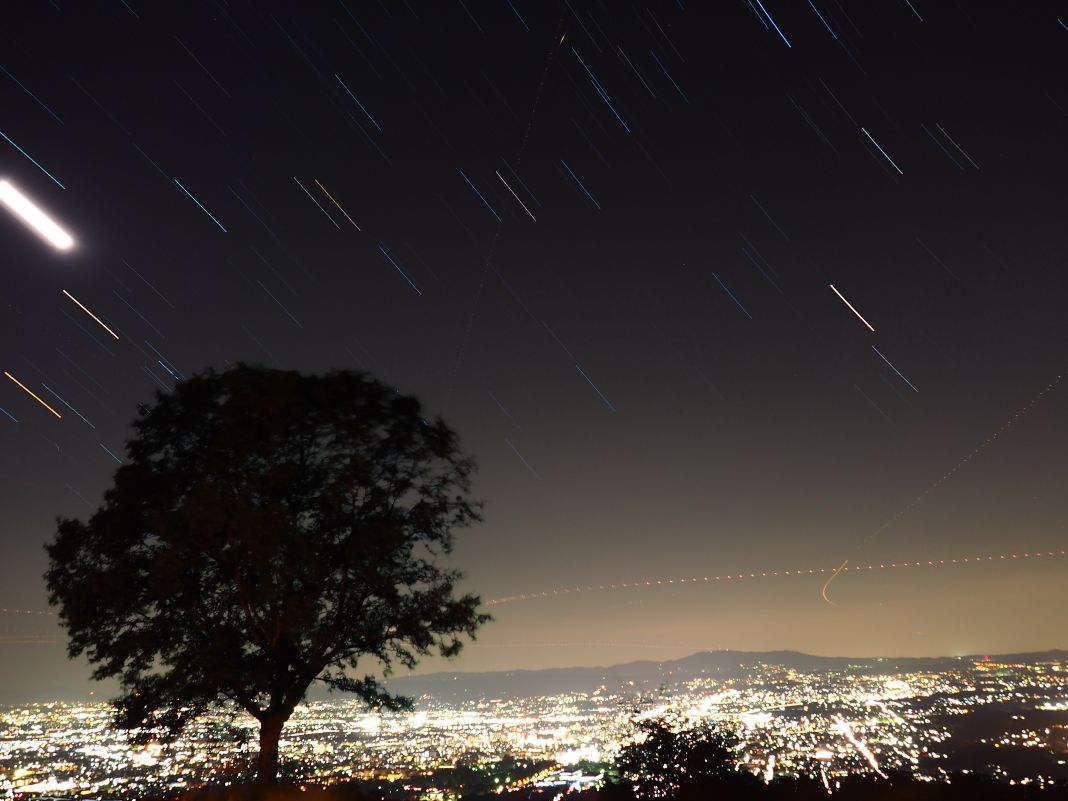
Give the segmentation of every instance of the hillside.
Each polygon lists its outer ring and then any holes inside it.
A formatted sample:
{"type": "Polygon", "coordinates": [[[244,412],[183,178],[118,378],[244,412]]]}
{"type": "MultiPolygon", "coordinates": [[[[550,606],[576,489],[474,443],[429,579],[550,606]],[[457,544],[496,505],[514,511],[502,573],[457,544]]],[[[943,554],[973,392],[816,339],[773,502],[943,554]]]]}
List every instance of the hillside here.
{"type": "Polygon", "coordinates": [[[1068,660],[1068,651],[1057,650],[1029,653],[951,657],[889,658],[825,657],[790,651],[752,652],[726,650],[696,653],[676,660],[656,661],[639,661],[607,666],[485,672],[443,672],[396,678],[388,683],[392,691],[412,696],[426,696],[443,701],[461,698],[486,699],[551,695],[573,692],[591,693],[602,687],[610,689],[632,685],[637,690],[651,690],[703,677],[727,679],[749,676],[754,669],[776,666],[801,672],[846,672],[856,675],[948,670],[986,657],[994,661],[1029,663],[1051,660],[1068,660]]]}

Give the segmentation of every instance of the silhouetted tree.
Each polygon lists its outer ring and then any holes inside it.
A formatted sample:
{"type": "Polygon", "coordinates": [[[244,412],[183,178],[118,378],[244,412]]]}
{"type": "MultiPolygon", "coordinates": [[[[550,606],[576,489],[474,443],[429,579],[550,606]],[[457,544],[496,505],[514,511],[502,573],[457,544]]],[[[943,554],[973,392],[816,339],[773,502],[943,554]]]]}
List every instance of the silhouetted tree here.
{"type": "Polygon", "coordinates": [[[637,797],[665,798],[674,797],[687,786],[706,783],[710,780],[726,780],[734,775],[738,739],[732,732],[706,723],[700,723],[687,728],[677,729],[664,719],[649,719],[636,722],[639,739],[621,749],[615,764],[615,769],[623,783],[632,788],[637,797]]]}
{"type": "Polygon", "coordinates": [[[51,600],[70,636],[69,656],[85,654],[94,666],[93,679],[118,678],[124,693],[115,702],[115,725],[132,730],[136,740],[173,739],[191,720],[220,705],[235,705],[260,721],[257,781],[272,784],[277,776],[279,733],[313,681],[357,695],[374,708],[407,708],[411,701],[387,693],[376,675],[388,675],[395,664],[411,667],[433,650],[452,657],[489,617],[478,612],[479,597],[454,593],[460,573],[438,566],[436,557],[451,549],[454,530],[479,520],[479,504],[468,498],[474,463],[459,452],[457,436],[440,418],[425,420],[419,403],[356,371],[342,371],[316,376],[242,365],[221,373],[209,370],[185,380],[140,410],[128,448],[129,462],[119,468],[101,506],[87,521],[59,519],[46,578],[51,600]],[[363,676],[353,673],[363,656],[372,659],[363,676]]]}

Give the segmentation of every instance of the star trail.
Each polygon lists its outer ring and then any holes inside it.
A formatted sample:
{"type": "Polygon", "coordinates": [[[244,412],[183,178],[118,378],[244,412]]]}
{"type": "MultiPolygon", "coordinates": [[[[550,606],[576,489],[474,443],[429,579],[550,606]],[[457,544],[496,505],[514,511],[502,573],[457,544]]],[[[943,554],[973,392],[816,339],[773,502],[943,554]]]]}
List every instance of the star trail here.
{"type": "Polygon", "coordinates": [[[0,240],[3,249],[0,327],[0,703],[88,685],[84,665],[67,663],[41,579],[55,519],[95,509],[119,464],[138,408],[196,371],[247,362],[306,371],[362,368],[444,417],[479,464],[474,494],[485,501],[484,522],[460,534],[453,560],[466,588],[492,603],[496,619],[465,652],[457,669],[533,668],[561,657],[500,647],[501,642],[589,641],[569,656],[579,665],[639,658],[595,643],[704,640],[728,648],[867,655],[1011,652],[1063,646],[1068,530],[1068,402],[1060,378],[1068,364],[1067,270],[1068,31],[1055,4],[729,0],[725,3],[477,0],[460,3],[75,3],[59,0],[7,9],[0,36],[0,240]]]}

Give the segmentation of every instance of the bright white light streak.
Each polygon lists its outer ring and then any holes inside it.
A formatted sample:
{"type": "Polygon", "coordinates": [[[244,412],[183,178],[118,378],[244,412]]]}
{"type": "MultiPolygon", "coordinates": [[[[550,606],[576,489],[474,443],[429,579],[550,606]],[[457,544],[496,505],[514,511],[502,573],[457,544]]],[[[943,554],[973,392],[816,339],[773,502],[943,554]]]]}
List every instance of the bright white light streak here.
{"type": "Polygon", "coordinates": [[[873,332],[875,332],[875,330],[870,324],[833,285],[829,285],[830,287],[849,309],[873,332]]]}
{"type": "Polygon", "coordinates": [[[861,130],[867,137],[890,163],[899,174],[903,176],[903,172],[894,161],[870,134],[862,126],[861,130]]]}
{"type": "Polygon", "coordinates": [[[224,233],[228,233],[228,231],[207,209],[199,200],[195,197],[176,179],[174,179],[175,184],[218,226],[224,233]]]}
{"type": "Polygon", "coordinates": [[[767,11],[763,4],[759,0],[755,0],[760,7],[764,14],[773,25],[789,49],[793,47],[774,20],[767,11]]]}
{"type": "Polygon", "coordinates": [[[70,250],[74,244],[73,238],[39,207],[6,180],[0,180],[0,200],[10,211],[43,239],[57,249],[63,251],[70,250]]]}
{"type": "Polygon", "coordinates": [[[501,175],[499,171],[495,171],[498,177],[517,201],[533,220],[536,222],[536,218],[528,208],[501,175]]]}
{"type": "Polygon", "coordinates": [[[62,420],[62,415],[60,414],[21,382],[7,371],[3,374],[10,379],[34,399],[43,406],[57,418],[62,420]]]}
{"type": "Polygon", "coordinates": [[[102,327],[118,341],[120,337],[105,324],[94,314],[72,295],[67,290],[63,290],[63,293],[81,308],[86,313],[91,317],[102,327]]]}
{"type": "Polygon", "coordinates": [[[126,463],[123,460],[108,448],[103,443],[99,443],[100,447],[119,464],[122,465],[126,463]]]}

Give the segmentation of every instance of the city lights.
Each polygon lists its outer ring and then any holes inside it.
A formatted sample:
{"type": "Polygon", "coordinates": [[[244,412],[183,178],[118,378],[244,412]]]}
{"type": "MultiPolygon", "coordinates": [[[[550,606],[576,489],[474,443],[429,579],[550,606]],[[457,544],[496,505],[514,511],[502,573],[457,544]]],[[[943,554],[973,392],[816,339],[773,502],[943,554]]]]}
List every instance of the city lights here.
{"type": "MultiPolygon", "coordinates": [[[[500,791],[531,787],[574,789],[600,784],[619,749],[633,739],[635,717],[663,717],[683,727],[702,721],[730,727],[739,733],[736,768],[767,780],[795,775],[832,783],[852,774],[879,776],[903,770],[923,780],[949,780],[956,742],[971,717],[986,710],[1013,710],[1008,726],[990,740],[991,746],[1035,755],[1056,754],[1068,740],[1068,732],[1045,721],[1068,700],[1068,662],[1040,657],[1028,661],[954,660],[942,670],[886,664],[886,670],[803,670],[790,664],[754,663],[732,674],[670,681],[672,662],[663,663],[663,676],[639,683],[504,698],[463,691],[450,697],[422,695],[411,714],[377,714],[353,698],[306,702],[297,708],[283,738],[287,757],[300,773],[298,781],[322,785],[358,781],[405,790],[406,797],[454,798],[434,777],[458,765],[476,766],[482,775],[498,777],[500,791]]],[[[78,796],[91,788],[96,795],[134,797],[212,783],[239,782],[255,756],[255,721],[239,717],[232,722],[222,710],[205,716],[173,745],[136,746],[111,726],[109,705],[46,703],[5,709],[6,736],[0,742],[0,775],[7,774],[17,794],[78,796]]],[[[996,778],[1047,786],[1058,766],[1052,757],[1047,768],[996,767],[996,778]]]]}

